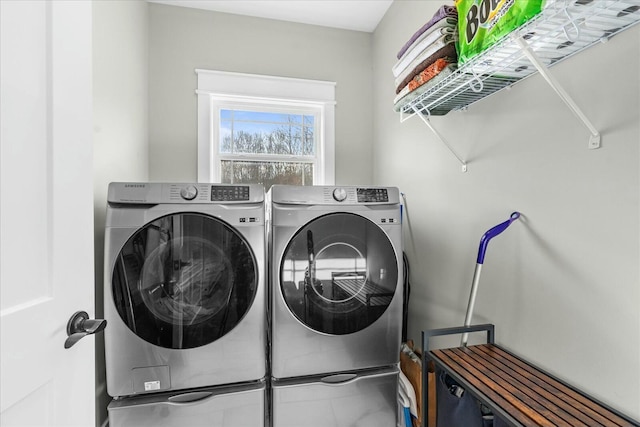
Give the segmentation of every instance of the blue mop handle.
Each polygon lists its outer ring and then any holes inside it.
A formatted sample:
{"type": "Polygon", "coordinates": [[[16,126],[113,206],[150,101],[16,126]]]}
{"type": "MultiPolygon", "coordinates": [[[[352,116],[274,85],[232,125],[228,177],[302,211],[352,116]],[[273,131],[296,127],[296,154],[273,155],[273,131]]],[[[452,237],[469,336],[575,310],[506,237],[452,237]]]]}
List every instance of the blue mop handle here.
{"type": "MultiPolygon", "coordinates": [[[[490,240],[504,231],[513,221],[517,220],[520,216],[520,212],[513,212],[508,220],[493,227],[484,234],[481,239],[478,253],[477,262],[474,273],[470,295],[464,322],[464,326],[470,326],[472,319],[479,281],[483,263],[487,247],[490,240]]],[[[468,333],[463,333],[461,340],[461,346],[466,346],[468,339],[468,333]]]]}
{"type": "Polygon", "coordinates": [[[513,212],[508,220],[495,226],[487,231],[482,237],[480,241],[479,249],[477,259],[477,264],[483,264],[486,251],[489,241],[494,237],[502,233],[513,221],[517,220],[520,216],[520,212],[513,212]]]}

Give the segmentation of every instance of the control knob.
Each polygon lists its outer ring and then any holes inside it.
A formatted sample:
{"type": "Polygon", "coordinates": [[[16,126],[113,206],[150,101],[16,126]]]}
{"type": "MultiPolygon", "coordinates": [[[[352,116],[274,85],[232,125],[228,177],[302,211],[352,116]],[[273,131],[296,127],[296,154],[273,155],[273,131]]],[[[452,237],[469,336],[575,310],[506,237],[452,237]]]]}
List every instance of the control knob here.
{"type": "Polygon", "coordinates": [[[195,186],[191,185],[181,189],[180,194],[183,199],[188,200],[192,200],[197,196],[198,192],[197,188],[195,186]]]}
{"type": "Polygon", "coordinates": [[[343,188],[335,188],[333,192],[333,197],[336,201],[340,202],[344,201],[347,197],[347,193],[345,189],[343,188]]]}

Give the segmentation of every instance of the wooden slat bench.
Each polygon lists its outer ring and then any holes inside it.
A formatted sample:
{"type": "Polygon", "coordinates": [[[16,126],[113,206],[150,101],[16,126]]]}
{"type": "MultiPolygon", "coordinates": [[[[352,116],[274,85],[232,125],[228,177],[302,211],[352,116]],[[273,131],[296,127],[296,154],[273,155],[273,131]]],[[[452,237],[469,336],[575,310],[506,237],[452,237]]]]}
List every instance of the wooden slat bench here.
{"type": "MultiPolygon", "coordinates": [[[[438,369],[445,371],[459,384],[510,426],[529,427],[547,426],[552,427],[590,427],[603,426],[607,427],[640,426],[638,422],[610,408],[500,347],[494,343],[494,325],[487,324],[466,327],[439,329],[424,331],[422,347],[423,366],[427,366],[428,361],[433,361],[438,369]],[[487,335],[487,344],[435,350],[429,350],[429,339],[435,336],[458,334],[485,331],[487,335]]],[[[423,408],[427,408],[428,396],[426,373],[423,373],[423,408]]]]}

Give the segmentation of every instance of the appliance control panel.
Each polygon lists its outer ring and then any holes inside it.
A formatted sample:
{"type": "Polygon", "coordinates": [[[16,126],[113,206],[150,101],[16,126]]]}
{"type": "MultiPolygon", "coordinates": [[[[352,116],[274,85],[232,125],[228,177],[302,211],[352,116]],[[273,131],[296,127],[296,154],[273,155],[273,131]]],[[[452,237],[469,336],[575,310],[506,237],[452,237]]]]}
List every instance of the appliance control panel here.
{"type": "Polygon", "coordinates": [[[264,202],[264,190],[262,185],[254,184],[236,185],[232,184],[172,183],[110,183],[108,194],[108,202],[113,203],[136,204],[181,203],[204,203],[208,204],[215,203],[259,203],[264,202]]]}
{"type": "Polygon", "coordinates": [[[301,186],[275,185],[271,187],[271,199],[273,203],[304,205],[390,205],[400,203],[399,190],[395,187],[324,186],[301,186]]]}
{"type": "Polygon", "coordinates": [[[331,188],[326,188],[324,195],[324,202],[334,202],[352,204],[364,204],[381,203],[386,204],[390,202],[388,188],[381,188],[377,187],[373,188],[355,187],[335,187],[331,193],[331,197],[327,196],[331,188]]]}

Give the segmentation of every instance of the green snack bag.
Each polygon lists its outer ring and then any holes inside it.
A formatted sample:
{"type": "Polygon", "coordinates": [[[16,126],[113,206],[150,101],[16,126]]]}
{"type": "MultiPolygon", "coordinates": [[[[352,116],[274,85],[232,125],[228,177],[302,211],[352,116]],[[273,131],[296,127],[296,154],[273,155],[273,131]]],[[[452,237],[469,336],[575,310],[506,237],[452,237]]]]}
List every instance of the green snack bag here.
{"type": "Polygon", "coordinates": [[[491,46],[507,34],[520,26],[541,12],[545,0],[455,0],[458,13],[458,28],[459,32],[458,53],[458,63],[461,65],[491,46]]]}

